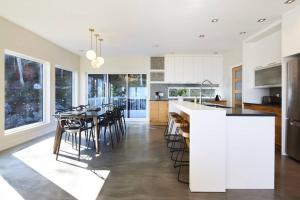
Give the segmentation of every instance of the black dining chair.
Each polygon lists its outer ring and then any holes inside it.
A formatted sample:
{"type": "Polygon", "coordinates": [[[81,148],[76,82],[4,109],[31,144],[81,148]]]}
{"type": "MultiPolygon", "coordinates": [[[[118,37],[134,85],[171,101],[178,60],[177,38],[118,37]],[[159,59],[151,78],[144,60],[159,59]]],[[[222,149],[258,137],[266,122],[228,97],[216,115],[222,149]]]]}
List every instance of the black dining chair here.
{"type": "Polygon", "coordinates": [[[86,131],[90,129],[90,127],[87,127],[85,122],[86,118],[86,114],[85,113],[78,115],[73,115],[65,116],[61,115],[58,117],[59,123],[61,127],[63,132],[62,133],[60,136],[59,141],[58,148],[56,156],[56,161],[58,158],[61,144],[62,134],[68,134],[73,136],[71,137],[77,138],[78,135],[78,148],[77,147],[77,141],[76,144],[76,149],[78,149],[78,156],[78,160],[80,160],[81,142],[81,135],[83,131],[86,131]]]}

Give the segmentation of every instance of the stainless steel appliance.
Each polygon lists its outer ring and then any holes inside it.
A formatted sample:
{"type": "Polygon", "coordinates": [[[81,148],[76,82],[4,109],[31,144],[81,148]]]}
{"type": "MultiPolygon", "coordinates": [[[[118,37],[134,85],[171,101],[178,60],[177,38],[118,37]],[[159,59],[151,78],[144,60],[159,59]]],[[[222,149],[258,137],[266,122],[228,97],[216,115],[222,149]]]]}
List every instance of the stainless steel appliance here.
{"type": "Polygon", "coordinates": [[[288,62],[288,68],[287,66],[288,71],[287,84],[288,106],[287,114],[288,118],[287,135],[287,145],[286,150],[288,155],[293,158],[300,161],[300,58],[296,58],[288,62]]]}

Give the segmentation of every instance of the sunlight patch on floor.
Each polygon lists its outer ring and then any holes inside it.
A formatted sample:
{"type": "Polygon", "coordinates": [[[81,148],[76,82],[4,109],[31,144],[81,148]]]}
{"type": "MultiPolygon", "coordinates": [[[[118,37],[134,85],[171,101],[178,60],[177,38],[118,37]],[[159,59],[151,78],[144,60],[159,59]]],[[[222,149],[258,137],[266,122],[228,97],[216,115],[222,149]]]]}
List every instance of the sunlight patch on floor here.
{"type": "Polygon", "coordinates": [[[4,200],[4,199],[19,200],[24,200],[20,194],[8,183],[7,182],[1,175],[0,177],[0,198],[4,200]]]}
{"type": "Polygon", "coordinates": [[[90,200],[91,199],[96,199],[98,195],[110,172],[109,170],[94,170],[88,169],[88,163],[87,161],[91,159],[89,156],[83,154],[80,161],[76,161],[77,155],[77,151],[71,148],[70,149],[71,145],[66,143],[62,141],[61,153],[64,155],[58,157],[59,162],[55,160],[55,156],[52,152],[54,138],[49,138],[13,154],[17,158],[23,162],[28,166],[49,180],[74,197],[78,199],[90,200]],[[65,155],[71,156],[67,158],[65,155]]]}

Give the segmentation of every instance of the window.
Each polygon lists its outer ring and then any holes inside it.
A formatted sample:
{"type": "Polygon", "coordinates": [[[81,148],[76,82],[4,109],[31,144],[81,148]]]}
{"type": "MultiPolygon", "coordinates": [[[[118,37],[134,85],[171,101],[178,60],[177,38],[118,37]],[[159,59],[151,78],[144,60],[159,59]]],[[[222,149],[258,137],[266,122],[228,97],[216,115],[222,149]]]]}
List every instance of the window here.
{"type": "Polygon", "coordinates": [[[5,53],[5,130],[6,130],[43,121],[43,74],[44,68],[43,64],[35,61],[11,54],[5,53]]]}
{"type": "Polygon", "coordinates": [[[71,108],[72,107],[73,97],[73,75],[72,71],[65,70],[60,68],[56,68],[55,71],[55,82],[56,102],[56,110],[59,111],[71,108]]]}
{"type": "Polygon", "coordinates": [[[107,76],[103,74],[89,74],[88,77],[88,104],[91,106],[95,106],[95,107],[106,103],[106,88],[105,90],[106,86],[107,76]]]}

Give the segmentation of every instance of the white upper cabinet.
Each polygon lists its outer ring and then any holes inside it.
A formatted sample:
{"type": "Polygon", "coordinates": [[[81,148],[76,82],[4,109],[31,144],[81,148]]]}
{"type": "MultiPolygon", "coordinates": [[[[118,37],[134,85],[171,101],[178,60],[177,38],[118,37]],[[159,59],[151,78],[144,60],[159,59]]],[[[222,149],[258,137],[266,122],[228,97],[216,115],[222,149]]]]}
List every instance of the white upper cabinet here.
{"type": "Polygon", "coordinates": [[[222,56],[213,55],[193,56],[176,56],[172,55],[165,57],[165,79],[166,83],[200,83],[205,80],[209,80],[216,84],[222,84],[223,64],[222,56]]]}

